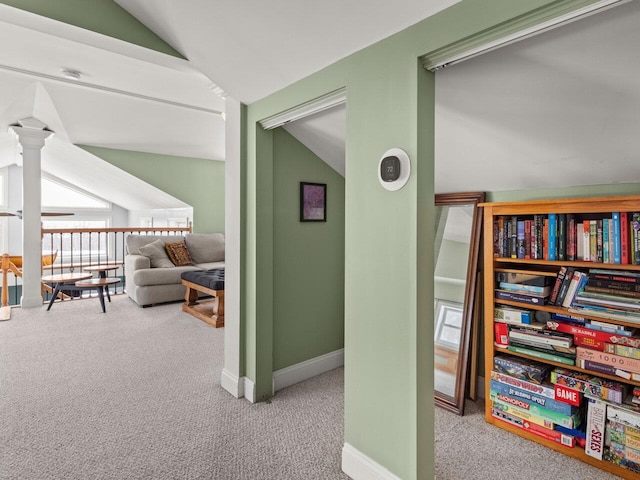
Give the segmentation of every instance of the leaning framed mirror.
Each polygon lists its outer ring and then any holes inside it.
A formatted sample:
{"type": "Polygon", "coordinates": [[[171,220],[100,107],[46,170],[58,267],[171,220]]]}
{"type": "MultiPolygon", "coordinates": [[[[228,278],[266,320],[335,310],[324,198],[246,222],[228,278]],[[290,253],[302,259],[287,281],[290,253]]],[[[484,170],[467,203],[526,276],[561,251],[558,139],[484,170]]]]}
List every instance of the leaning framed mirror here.
{"type": "Polygon", "coordinates": [[[470,360],[472,324],[476,313],[476,297],[481,227],[481,208],[477,205],[485,201],[485,192],[435,194],[436,215],[434,284],[434,362],[435,404],[460,415],[464,414],[464,404],[470,360]]]}

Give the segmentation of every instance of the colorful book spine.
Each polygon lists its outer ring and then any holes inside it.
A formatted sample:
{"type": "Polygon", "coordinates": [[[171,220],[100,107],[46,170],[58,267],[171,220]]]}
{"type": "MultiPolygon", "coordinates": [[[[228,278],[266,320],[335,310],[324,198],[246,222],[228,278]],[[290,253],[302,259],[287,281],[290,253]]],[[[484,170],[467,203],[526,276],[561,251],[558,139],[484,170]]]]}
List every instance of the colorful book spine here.
{"type": "Polygon", "coordinates": [[[604,352],[607,353],[640,360],[640,348],[636,348],[623,345],[609,343],[605,343],[604,352]]]}
{"type": "Polygon", "coordinates": [[[640,360],[609,354],[595,350],[589,349],[582,347],[576,347],[576,360],[587,360],[598,363],[612,366],[631,373],[640,373],[640,360]]]}
{"type": "Polygon", "coordinates": [[[558,254],[557,235],[557,214],[551,213],[548,216],[548,260],[552,261],[558,259],[557,254],[558,254]]]}
{"type": "Polygon", "coordinates": [[[640,264],[640,212],[633,212],[631,221],[632,231],[633,245],[632,245],[634,253],[634,264],[640,264]]]}
{"type": "Polygon", "coordinates": [[[629,233],[629,220],[627,212],[620,212],[620,232],[621,254],[621,264],[630,264],[629,233]]]}
{"type": "Polygon", "coordinates": [[[588,395],[619,404],[623,402],[628,387],[625,384],[584,373],[557,368],[551,371],[550,379],[553,384],[558,384],[579,391],[588,395]]]}
{"type": "Polygon", "coordinates": [[[492,417],[498,420],[512,425],[516,427],[536,435],[547,440],[553,441],[560,444],[571,448],[575,446],[575,438],[560,431],[542,428],[536,428],[535,424],[528,423],[522,419],[503,411],[498,408],[492,408],[492,417]]]}
{"type": "Polygon", "coordinates": [[[576,364],[574,359],[565,357],[551,353],[535,350],[533,349],[511,344],[508,348],[511,351],[522,354],[537,358],[543,360],[553,361],[559,363],[572,366],[576,364]]]}
{"type": "Polygon", "coordinates": [[[620,223],[620,212],[612,212],[612,225],[613,243],[612,241],[613,249],[613,264],[621,264],[621,244],[620,242],[621,238],[620,223]]]}
{"type": "Polygon", "coordinates": [[[567,232],[566,259],[569,261],[575,261],[577,253],[576,232],[576,222],[575,217],[571,214],[567,214],[567,232]]]}
{"type": "Polygon", "coordinates": [[[575,270],[574,273],[561,306],[568,308],[572,305],[577,294],[583,289],[585,284],[587,283],[588,277],[586,273],[575,270]]]}
{"type": "Polygon", "coordinates": [[[494,369],[501,373],[525,380],[537,382],[541,384],[545,381],[552,366],[517,357],[506,355],[496,355],[494,358],[494,369]]]}
{"type": "Polygon", "coordinates": [[[535,250],[536,254],[535,259],[544,259],[543,253],[543,249],[544,221],[543,215],[537,214],[534,217],[534,224],[533,228],[535,229],[535,244],[536,248],[535,250]]]}
{"type": "Polygon", "coordinates": [[[495,321],[513,324],[526,324],[528,325],[532,323],[534,316],[532,311],[506,307],[504,306],[496,306],[494,309],[494,321],[495,321]]]}
{"type": "Polygon", "coordinates": [[[518,243],[517,234],[518,236],[517,227],[518,221],[516,216],[512,216],[510,220],[510,240],[509,253],[511,258],[518,258],[518,243]]]}
{"type": "Polygon", "coordinates": [[[612,263],[610,256],[609,245],[609,225],[610,219],[606,218],[602,220],[602,259],[603,263],[612,263]]]}
{"type": "Polygon", "coordinates": [[[606,403],[598,399],[588,398],[586,431],[587,439],[585,449],[585,454],[601,460],[603,456],[605,445],[605,430],[606,412],[607,408],[606,403]]]}
{"type": "Polygon", "coordinates": [[[559,271],[548,301],[549,305],[555,305],[560,291],[561,286],[565,277],[567,271],[567,267],[562,266],[559,271]]]}
{"type": "Polygon", "coordinates": [[[573,415],[576,411],[576,407],[566,403],[561,402],[541,396],[536,395],[530,392],[518,389],[495,380],[491,380],[491,391],[501,394],[516,398],[520,398],[526,402],[539,405],[549,410],[566,415],[573,415]]]}
{"type": "Polygon", "coordinates": [[[640,337],[620,335],[614,334],[607,332],[589,329],[582,326],[568,323],[552,320],[547,322],[547,328],[566,333],[583,335],[598,340],[610,343],[628,345],[636,348],[640,347],[640,337]]]}
{"type": "Polygon", "coordinates": [[[553,312],[551,315],[552,318],[556,320],[563,321],[575,324],[583,325],[588,321],[584,317],[573,315],[553,312]]]}
{"type": "Polygon", "coordinates": [[[535,295],[496,289],[494,292],[496,299],[501,300],[505,300],[535,305],[545,305],[547,297],[535,295]]]}
{"type": "Polygon", "coordinates": [[[574,343],[576,346],[580,346],[597,350],[604,351],[607,344],[605,341],[596,339],[592,337],[576,334],[574,336],[574,343]]]}
{"type": "Polygon", "coordinates": [[[619,422],[636,429],[640,429],[640,413],[629,409],[619,405],[609,405],[607,409],[607,419],[611,421],[619,422]]]}
{"type": "Polygon", "coordinates": [[[583,261],[590,261],[590,221],[585,219],[582,223],[582,236],[581,234],[582,239],[583,261]]]}
{"type": "Polygon", "coordinates": [[[576,365],[586,370],[592,371],[601,374],[609,375],[619,377],[626,380],[630,380],[632,375],[630,372],[620,369],[620,368],[609,365],[591,361],[578,359],[576,365]]]}
{"type": "Polygon", "coordinates": [[[589,239],[590,243],[589,252],[590,253],[589,260],[592,262],[597,262],[597,256],[598,252],[597,243],[597,220],[589,220],[589,239]]]}
{"type": "Polygon", "coordinates": [[[595,261],[601,263],[603,262],[603,250],[604,246],[603,223],[602,219],[597,219],[599,220],[595,220],[596,228],[596,257],[595,261]]]}
{"type": "Polygon", "coordinates": [[[524,293],[530,293],[543,296],[548,296],[551,290],[551,286],[543,286],[529,285],[517,283],[499,282],[499,288],[505,290],[524,293]]]}
{"type": "Polygon", "coordinates": [[[515,415],[519,416],[528,420],[532,420],[532,416],[538,417],[551,423],[555,424],[562,425],[568,428],[573,428],[579,426],[581,419],[578,411],[571,415],[564,415],[507,395],[490,392],[490,399],[494,405],[501,405],[507,411],[513,411],[515,415]]]}
{"type": "Polygon", "coordinates": [[[567,223],[566,214],[557,214],[557,260],[562,261],[566,260],[566,255],[567,229],[567,223]]]}
{"type": "Polygon", "coordinates": [[[555,399],[555,390],[553,385],[535,383],[519,378],[514,377],[510,375],[506,375],[497,371],[493,370],[491,372],[491,380],[494,381],[494,380],[506,385],[529,392],[536,395],[545,397],[549,399],[555,399]]]}
{"type": "Polygon", "coordinates": [[[495,342],[497,346],[502,347],[508,347],[509,343],[509,331],[506,323],[495,322],[494,324],[495,338],[495,342]]]}
{"type": "Polygon", "coordinates": [[[567,348],[573,346],[573,336],[559,332],[541,331],[535,331],[525,328],[513,328],[510,332],[510,336],[515,340],[521,340],[525,342],[531,342],[539,344],[544,344],[552,346],[558,346],[567,348]]]}
{"type": "Polygon", "coordinates": [[[518,220],[517,223],[517,258],[524,259],[526,251],[525,240],[525,224],[524,220],[518,220]]]}
{"type": "Polygon", "coordinates": [[[524,259],[531,259],[532,257],[531,252],[532,248],[532,243],[531,239],[532,235],[532,222],[534,221],[528,219],[524,221],[524,234],[525,250],[525,254],[524,259]]]}

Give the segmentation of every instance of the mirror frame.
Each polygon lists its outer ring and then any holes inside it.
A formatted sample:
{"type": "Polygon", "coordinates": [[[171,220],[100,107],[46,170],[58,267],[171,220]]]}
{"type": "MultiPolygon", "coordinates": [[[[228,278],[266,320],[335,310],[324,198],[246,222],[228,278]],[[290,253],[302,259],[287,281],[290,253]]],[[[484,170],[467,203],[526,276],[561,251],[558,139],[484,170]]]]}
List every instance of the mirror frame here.
{"type": "MultiPolygon", "coordinates": [[[[460,348],[456,369],[456,381],[455,392],[453,397],[434,390],[435,398],[435,405],[460,415],[464,414],[465,395],[466,391],[470,356],[472,350],[476,353],[475,349],[470,348],[470,334],[474,320],[477,322],[478,309],[476,308],[477,280],[479,265],[479,257],[481,238],[482,216],[482,207],[477,206],[485,201],[486,192],[464,192],[460,193],[435,194],[435,206],[474,206],[472,224],[465,290],[460,348]]],[[[434,268],[437,260],[434,258],[434,268]]]]}

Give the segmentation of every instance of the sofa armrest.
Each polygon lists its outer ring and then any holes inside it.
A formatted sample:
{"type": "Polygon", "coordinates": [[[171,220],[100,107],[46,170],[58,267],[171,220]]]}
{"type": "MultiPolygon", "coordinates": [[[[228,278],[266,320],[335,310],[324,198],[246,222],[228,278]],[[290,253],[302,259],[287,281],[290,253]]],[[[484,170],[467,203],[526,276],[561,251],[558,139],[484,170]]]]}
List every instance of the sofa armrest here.
{"type": "Polygon", "coordinates": [[[151,267],[150,259],[146,256],[134,254],[129,254],[125,256],[125,277],[132,278],[133,274],[136,270],[143,269],[147,269],[151,267]]]}

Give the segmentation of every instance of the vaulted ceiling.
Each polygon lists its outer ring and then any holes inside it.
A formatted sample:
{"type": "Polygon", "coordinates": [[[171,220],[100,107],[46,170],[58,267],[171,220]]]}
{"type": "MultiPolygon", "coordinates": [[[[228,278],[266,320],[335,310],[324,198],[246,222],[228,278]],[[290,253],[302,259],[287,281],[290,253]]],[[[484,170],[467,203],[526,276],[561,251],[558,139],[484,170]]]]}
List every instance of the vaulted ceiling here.
{"type": "MultiPolygon", "coordinates": [[[[222,92],[248,104],[457,2],[453,0],[344,2],[329,0],[309,5],[280,1],[266,3],[154,0],[94,0],[132,15],[127,30],[150,29],[169,45],[162,52],[18,8],[33,2],[0,0],[0,40],[5,47],[0,58],[0,136],[8,124],[31,112],[43,117],[59,139],[73,143],[224,161],[224,101],[218,94],[222,92]],[[79,71],[79,81],[63,77],[62,69],[79,71]]],[[[639,181],[636,170],[640,123],[638,89],[634,81],[640,73],[636,52],[640,47],[640,2],[635,1],[438,72],[436,76],[436,191],[496,190],[639,181]]],[[[344,172],[345,107],[288,125],[287,129],[339,172],[344,172]]],[[[9,149],[7,139],[0,138],[0,151],[9,149]]],[[[107,28],[114,19],[96,23],[107,28]]]]}

